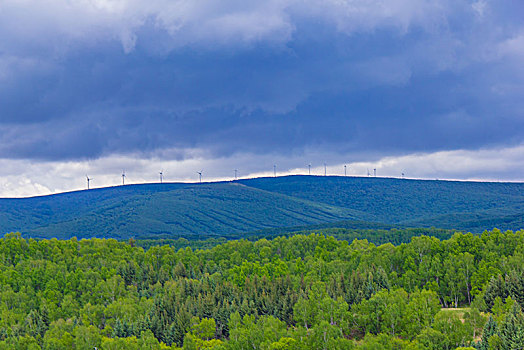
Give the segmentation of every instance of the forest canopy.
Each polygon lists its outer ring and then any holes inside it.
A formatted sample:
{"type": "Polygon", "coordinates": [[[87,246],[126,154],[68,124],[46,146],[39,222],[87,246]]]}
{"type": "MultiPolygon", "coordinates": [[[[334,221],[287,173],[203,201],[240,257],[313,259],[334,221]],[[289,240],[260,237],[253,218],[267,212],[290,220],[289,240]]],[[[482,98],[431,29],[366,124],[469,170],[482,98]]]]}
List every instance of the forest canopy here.
{"type": "Polygon", "coordinates": [[[452,349],[470,347],[481,349],[515,349],[524,346],[524,233],[495,230],[478,235],[455,233],[450,239],[444,240],[424,235],[411,238],[410,243],[376,245],[365,240],[346,241],[320,234],[298,235],[253,241],[239,240],[222,243],[208,249],[174,248],[168,245],[149,245],[146,250],[134,241],[120,242],[113,239],[26,240],[16,233],[0,238],[0,349],[201,349],[452,349]]]}

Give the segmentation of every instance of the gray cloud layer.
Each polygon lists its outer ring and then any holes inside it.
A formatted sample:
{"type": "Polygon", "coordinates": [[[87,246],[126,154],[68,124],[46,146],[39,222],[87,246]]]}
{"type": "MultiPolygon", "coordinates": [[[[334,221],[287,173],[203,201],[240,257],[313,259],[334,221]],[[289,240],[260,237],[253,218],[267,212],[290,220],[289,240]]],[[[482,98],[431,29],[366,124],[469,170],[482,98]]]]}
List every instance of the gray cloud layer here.
{"type": "Polygon", "coordinates": [[[524,26],[521,16],[524,5],[514,1],[430,1],[408,0],[376,1],[351,0],[341,1],[220,1],[133,1],[4,0],[0,4],[0,158],[54,160],[92,159],[126,152],[173,159],[192,158],[190,150],[198,148],[211,158],[239,153],[296,155],[310,148],[362,158],[436,151],[521,145],[524,126],[524,26]]]}

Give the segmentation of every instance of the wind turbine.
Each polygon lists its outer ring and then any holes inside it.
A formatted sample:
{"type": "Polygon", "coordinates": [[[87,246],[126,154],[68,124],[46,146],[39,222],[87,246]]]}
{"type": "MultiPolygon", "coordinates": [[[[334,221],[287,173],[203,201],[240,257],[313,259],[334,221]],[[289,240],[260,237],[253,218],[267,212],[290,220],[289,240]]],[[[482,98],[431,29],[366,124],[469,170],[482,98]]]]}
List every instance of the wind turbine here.
{"type": "Polygon", "coordinates": [[[405,175],[403,171],[401,174],[402,175],[402,179],[404,179],[404,175],[405,175]]]}
{"type": "Polygon", "coordinates": [[[201,172],[197,172],[199,175],[199,182],[202,183],[202,176],[203,170],[199,171],[201,172]]]}
{"type": "Polygon", "coordinates": [[[122,185],[125,185],[125,179],[126,175],[125,174],[125,170],[123,171],[121,177],[122,175],[122,185]]]}
{"type": "Polygon", "coordinates": [[[367,176],[369,177],[370,176],[369,167],[367,170],[367,176]]]}
{"type": "Polygon", "coordinates": [[[90,182],[92,179],[91,177],[90,179],[86,173],[87,184],[87,188],[89,191],[90,187],[90,182]]]}
{"type": "Polygon", "coordinates": [[[347,167],[348,166],[344,165],[344,176],[347,176],[347,167]]]}
{"type": "Polygon", "coordinates": [[[238,170],[236,169],[234,170],[235,176],[235,180],[237,180],[237,176],[238,170]]]}
{"type": "Polygon", "coordinates": [[[162,169],[159,173],[160,177],[160,183],[163,183],[163,171],[162,169]]]}
{"type": "Polygon", "coordinates": [[[311,175],[311,164],[312,163],[308,164],[308,174],[311,175]]]}
{"type": "Polygon", "coordinates": [[[325,162],[324,165],[324,176],[327,176],[327,166],[325,162]]]}
{"type": "Polygon", "coordinates": [[[374,173],[374,177],[376,177],[376,168],[373,169],[374,173]]]}
{"type": "Polygon", "coordinates": [[[276,163],[273,167],[274,171],[274,177],[276,177],[276,163]]]}

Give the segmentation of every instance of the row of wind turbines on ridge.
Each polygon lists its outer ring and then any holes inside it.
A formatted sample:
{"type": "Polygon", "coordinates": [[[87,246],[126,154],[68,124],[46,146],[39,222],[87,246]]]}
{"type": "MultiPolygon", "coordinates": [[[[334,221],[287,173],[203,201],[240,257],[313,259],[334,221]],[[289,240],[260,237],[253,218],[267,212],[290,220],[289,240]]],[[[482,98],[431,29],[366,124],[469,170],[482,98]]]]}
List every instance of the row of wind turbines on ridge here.
{"type": "MultiPolygon", "coordinates": [[[[87,189],[90,190],[90,183],[93,179],[86,174],[87,185],[87,189]]],[[[202,183],[203,170],[195,172],[199,175],[199,182],[202,183]]],[[[121,175],[122,179],[122,185],[125,185],[125,181],[126,177],[125,171],[123,171],[121,175]]],[[[163,177],[164,173],[162,169],[159,174],[160,183],[163,183],[163,177]]],[[[276,163],[273,167],[273,172],[275,178],[277,175],[277,166],[276,163]]],[[[237,174],[238,176],[238,169],[234,169],[234,180],[238,179],[237,174]]],[[[327,165],[328,164],[324,163],[324,176],[327,176],[327,165]]],[[[311,164],[308,164],[308,175],[311,175],[311,164]]],[[[344,176],[347,176],[347,165],[344,165],[344,176]]],[[[373,170],[373,176],[376,177],[376,167],[373,170]]],[[[368,168],[367,172],[367,176],[370,178],[371,174],[368,168]]],[[[402,178],[404,178],[404,172],[401,173],[402,178]]]]}

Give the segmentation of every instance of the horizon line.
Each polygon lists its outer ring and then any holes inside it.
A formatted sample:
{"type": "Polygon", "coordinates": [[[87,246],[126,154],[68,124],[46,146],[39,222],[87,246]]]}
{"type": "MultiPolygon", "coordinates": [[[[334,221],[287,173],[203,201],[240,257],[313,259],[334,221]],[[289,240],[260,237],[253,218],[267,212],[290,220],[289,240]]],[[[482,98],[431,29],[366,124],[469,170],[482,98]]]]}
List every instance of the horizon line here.
{"type": "Polygon", "coordinates": [[[236,179],[226,180],[214,180],[201,182],[199,181],[180,181],[146,182],[118,184],[108,186],[87,188],[39,195],[18,197],[0,197],[0,200],[23,199],[40,198],[75,193],[125,187],[151,185],[172,185],[176,184],[197,185],[228,183],[240,182],[245,180],[266,179],[273,179],[289,177],[304,177],[327,178],[331,177],[344,178],[378,179],[414,181],[433,181],[452,182],[475,183],[515,184],[524,184],[524,181],[514,181],[508,180],[502,181],[492,180],[470,179],[465,180],[463,179],[417,178],[405,177],[379,176],[344,175],[335,174],[331,175],[326,175],[292,174],[284,174],[286,175],[268,176],[240,177],[236,179]]]}

